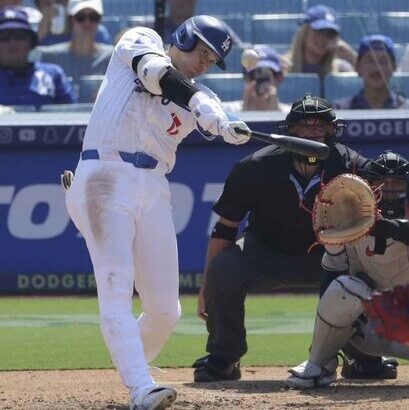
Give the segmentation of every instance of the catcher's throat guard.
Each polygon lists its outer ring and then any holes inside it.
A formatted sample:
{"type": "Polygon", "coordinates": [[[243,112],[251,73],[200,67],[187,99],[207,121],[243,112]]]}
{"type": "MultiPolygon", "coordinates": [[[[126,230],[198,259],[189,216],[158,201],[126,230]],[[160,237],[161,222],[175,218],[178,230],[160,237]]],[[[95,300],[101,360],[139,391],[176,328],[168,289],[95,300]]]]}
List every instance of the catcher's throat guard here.
{"type": "Polygon", "coordinates": [[[315,199],[312,215],[313,222],[313,226],[318,242],[324,245],[343,245],[354,242],[368,234],[373,228],[378,217],[377,197],[375,193],[367,182],[359,176],[352,174],[345,173],[336,177],[323,186],[315,199]]]}

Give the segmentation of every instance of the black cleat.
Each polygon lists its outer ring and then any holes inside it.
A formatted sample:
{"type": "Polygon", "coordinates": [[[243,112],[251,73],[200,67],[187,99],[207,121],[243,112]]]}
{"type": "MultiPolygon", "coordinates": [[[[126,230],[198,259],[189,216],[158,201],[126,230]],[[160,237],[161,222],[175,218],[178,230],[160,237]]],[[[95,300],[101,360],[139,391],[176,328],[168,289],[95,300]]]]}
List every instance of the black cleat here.
{"type": "Polygon", "coordinates": [[[395,359],[380,357],[373,357],[369,360],[366,358],[353,358],[345,356],[343,357],[344,361],[343,367],[341,372],[341,376],[347,379],[372,379],[376,380],[387,379],[397,379],[397,369],[398,363],[395,359]]]}
{"type": "Polygon", "coordinates": [[[230,363],[211,355],[209,355],[195,361],[192,367],[194,368],[194,382],[209,382],[231,380],[237,380],[241,378],[240,362],[234,362],[230,363]]]}

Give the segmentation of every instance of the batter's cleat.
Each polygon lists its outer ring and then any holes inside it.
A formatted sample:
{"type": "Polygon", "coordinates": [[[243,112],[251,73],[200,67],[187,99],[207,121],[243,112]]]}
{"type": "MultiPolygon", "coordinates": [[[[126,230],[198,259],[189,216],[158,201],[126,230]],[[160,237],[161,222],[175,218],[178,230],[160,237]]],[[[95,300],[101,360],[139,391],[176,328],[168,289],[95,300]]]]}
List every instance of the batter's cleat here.
{"type": "Polygon", "coordinates": [[[209,355],[195,361],[192,367],[195,368],[194,373],[194,382],[210,382],[232,380],[237,380],[241,378],[240,362],[227,362],[215,356],[209,355]]]}
{"type": "Polygon", "coordinates": [[[141,401],[134,401],[130,406],[130,410],[162,410],[170,407],[175,400],[176,400],[177,394],[176,390],[170,387],[156,387],[148,392],[142,399],[141,401]]]}
{"type": "Polygon", "coordinates": [[[398,363],[395,359],[382,357],[356,358],[344,354],[342,357],[344,362],[342,367],[341,376],[347,379],[370,379],[374,380],[391,379],[397,379],[397,369],[398,363]]]}
{"type": "Polygon", "coordinates": [[[284,387],[302,390],[305,389],[310,389],[320,387],[326,387],[335,382],[337,377],[336,370],[338,363],[337,358],[333,358],[324,368],[316,365],[309,361],[306,361],[288,371],[292,374],[284,382],[284,387]]]}

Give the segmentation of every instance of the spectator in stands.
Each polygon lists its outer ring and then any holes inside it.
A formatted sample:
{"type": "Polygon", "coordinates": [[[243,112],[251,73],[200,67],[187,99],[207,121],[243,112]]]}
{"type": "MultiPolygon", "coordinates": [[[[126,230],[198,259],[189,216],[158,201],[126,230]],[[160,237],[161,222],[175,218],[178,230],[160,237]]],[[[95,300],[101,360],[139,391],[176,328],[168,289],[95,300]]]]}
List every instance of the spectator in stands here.
{"type": "Polygon", "coordinates": [[[42,18],[42,14],[36,8],[32,7],[24,6],[23,8],[23,1],[21,0],[0,0],[0,8],[6,7],[10,7],[18,6],[22,7],[26,13],[27,13],[30,24],[37,25],[41,19],[42,18]]]}
{"type": "Polygon", "coordinates": [[[170,44],[172,41],[171,37],[173,32],[186,20],[194,15],[195,13],[196,0],[167,0],[168,9],[168,13],[165,19],[163,40],[165,44],[170,44]]]}
{"type": "MultiPolygon", "coordinates": [[[[195,15],[195,9],[197,0],[167,0],[167,14],[164,21],[164,29],[163,40],[165,44],[172,44],[172,34],[179,26],[183,22],[194,15],[195,15]]],[[[233,41],[233,43],[241,47],[242,46],[242,42],[240,38],[236,32],[229,26],[225,23],[229,28],[233,41]]],[[[148,23],[147,26],[151,26],[148,23]]]]}
{"type": "Polygon", "coordinates": [[[352,71],[356,60],[356,52],[340,36],[340,27],[337,22],[335,11],[328,7],[321,5],[317,5],[308,9],[300,27],[295,36],[289,51],[285,56],[291,63],[290,72],[297,73],[317,73],[323,81],[325,74],[339,72],[352,71]]]}
{"type": "Polygon", "coordinates": [[[396,68],[396,57],[394,51],[392,38],[382,35],[370,35],[362,38],[359,48],[356,66],[356,71],[363,80],[363,89],[356,95],[335,101],[334,106],[341,109],[376,109],[409,108],[409,102],[401,95],[392,91],[389,82],[396,68]]]}
{"type": "MultiPolygon", "coordinates": [[[[40,41],[40,45],[50,45],[69,41],[72,37],[72,15],[67,11],[67,7],[72,10],[73,6],[81,4],[81,8],[89,7],[97,10],[99,17],[98,23],[100,23],[103,13],[102,0],[35,0],[35,3],[42,14],[42,18],[38,26],[38,34],[40,41]]],[[[98,24],[95,36],[95,41],[101,43],[112,44],[112,38],[107,28],[103,24],[98,24]]]]}
{"type": "Polygon", "coordinates": [[[125,27],[118,32],[114,38],[114,46],[116,46],[116,45],[124,34],[132,28],[130,27],[125,27]]]}
{"type": "Polygon", "coordinates": [[[76,0],[69,0],[67,10],[71,20],[72,33],[72,37],[71,41],[39,48],[41,61],[47,62],[58,63],[63,67],[68,76],[72,77],[75,92],[79,95],[80,80],[81,76],[88,75],[101,75],[105,74],[114,46],[95,42],[95,35],[102,13],[102,3],[98,0],[88,0],[80,2],[76,0]]]}
{"type": "Polygon", "coordinates": [[[401,56],[399,64],[397,70],[399,72],[409,73],[409,44],[407,44],[404,49],[401,56]]]}
{"type": "Polygon", "coordinates": [[[70,103],[74,102],[72,88],[63,70],[55,64],[37,63],[31,63],[28,57],[32,48],[36,46],[38,40],[37,35],[29,23],[27,13],[20,7],[7,7],[0,10],[0,104],[9,105],[34,105],[70,103]]]}
{"type": "Polygon", "coordinates": [[[290,110],[290,106],[280,102],[277,91],[277,87],[281,84],[284,79],[283,64],[285,69],[285,63],[272,47],[265,46],[254,47],[261,58],[254,69],[248,71],[244,69],[243,78],[243,100],[223,103],[224,110],[232,112],[253,110],[258,111],[280,111],[287,112],[290,110]]]}

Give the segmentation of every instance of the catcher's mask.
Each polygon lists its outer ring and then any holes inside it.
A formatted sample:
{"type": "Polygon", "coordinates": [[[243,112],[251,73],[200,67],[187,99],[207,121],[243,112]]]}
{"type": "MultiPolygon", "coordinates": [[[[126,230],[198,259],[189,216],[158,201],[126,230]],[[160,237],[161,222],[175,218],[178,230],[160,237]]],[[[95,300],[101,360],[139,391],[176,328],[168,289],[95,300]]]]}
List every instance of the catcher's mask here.
{"type": "MultiPolygon", "coordinates": [[[[316,120],[321,124],[323,131],[321,138],[325,138],[323,142],[330,146],[335,144],[337,138],[342,135],[345,123],[338,119],[335,114],[332,105],[324,99],[306,93],[303,98],[295,101],[292,106],[290,111],[285,120],[279,127],[285,130],[287,134],[308,139],[317,139],[317,137],[299,136],[295,127],[299,125],[312,125],[312,121],[316,120]]],[[[297,160],[310,165],[314,165],[318,163],[318,159],[314,157],[308,157],[298,154],[290,154],[297,160]]]]}
{"type": "Polygon", "coordinates": [[[373,185],[382,186],[382,198],[379,204],[380,209],[386,218],[404,218],[408,204],[407,196],[408,190],[409,163],[405,158],[398,154],[388,150],[383,153],[369,164],[368,169],[362,173],[373,185]]]}

